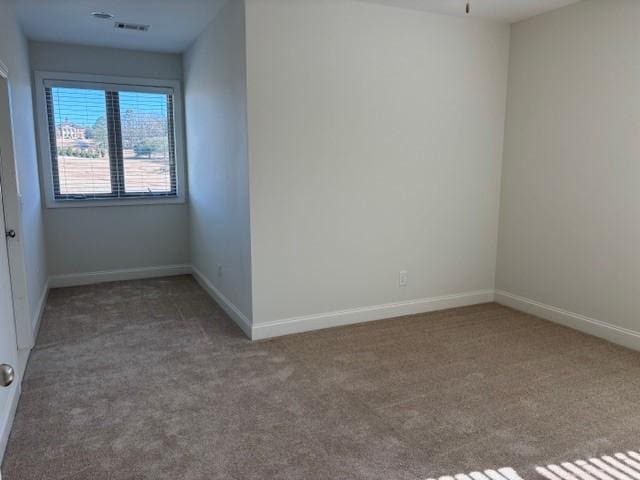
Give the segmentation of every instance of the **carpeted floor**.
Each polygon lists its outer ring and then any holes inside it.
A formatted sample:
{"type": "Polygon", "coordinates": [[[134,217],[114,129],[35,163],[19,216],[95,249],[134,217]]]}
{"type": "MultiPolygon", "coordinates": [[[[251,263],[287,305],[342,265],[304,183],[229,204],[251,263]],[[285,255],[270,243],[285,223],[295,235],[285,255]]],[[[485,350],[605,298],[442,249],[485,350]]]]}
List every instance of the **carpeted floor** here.
{"type": "Polygon", "coordinates": [[[52,290],[40,334],[23,383],[23,392],[2,470],[4,480],[36,479],[307,479],[343,479],[392,480],[415,479],[496,467],[514,466],[524,478],[533,478],[533,465],[638,448],[640,444],[640,354],[494,304],[477,306],[309,333],[251,344],[189,276],[52,290]]]}

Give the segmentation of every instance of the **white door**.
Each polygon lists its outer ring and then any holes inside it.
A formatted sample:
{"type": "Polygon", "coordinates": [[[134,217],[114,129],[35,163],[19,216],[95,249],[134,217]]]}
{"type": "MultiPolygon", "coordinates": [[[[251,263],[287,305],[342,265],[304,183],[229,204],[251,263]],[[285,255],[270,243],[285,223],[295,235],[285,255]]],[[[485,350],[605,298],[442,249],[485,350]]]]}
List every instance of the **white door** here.
{"type": "MultiPolygon", "coordinates": [[[[4,453],[5,443],[10,429],[11,405],[18,387],[18,381],[13,378],[17,362],[17,346],[13,311],[12,296],[7,247],[7,240],[3,206],[1,184],[0,185],[0,462],[4,453]]],[[[2,154],[0,145],[0,155],[2,154]]]]}

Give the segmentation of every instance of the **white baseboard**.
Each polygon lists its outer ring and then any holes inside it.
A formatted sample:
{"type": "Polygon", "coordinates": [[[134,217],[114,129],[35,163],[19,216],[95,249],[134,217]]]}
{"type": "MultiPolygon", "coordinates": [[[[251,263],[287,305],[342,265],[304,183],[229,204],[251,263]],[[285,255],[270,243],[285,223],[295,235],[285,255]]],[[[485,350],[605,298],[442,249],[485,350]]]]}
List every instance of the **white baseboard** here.
{"type": "Polygon", "coordinates": [[[0,419],[0,466],[2,465],[2,461],[5,453],[9,437],[13,423],[21,391],[21,386],[19,381],[14,382],[15,386],[10,387],[12,390],[10,394],[7,411],[5,417],[0,419]]]}
{"type": "Polygon", "coordinates": [[[61,275],[49,276],[49,288],[55,288],[77,286],[95,284],[108,282],[160,277],[188,274],[191,274],[191,265],[183,264],[185,265],[171,265],[125,269],[61,275]]]}
{"type": "Polygon", "coordinates": [[[31,349],[35,346],[47,301],[49,292],[49,283],[48,279],[44,286],[38,305],[37,309],[31,321],[31,345],[26,348],[19,348],[18,353],[18,372],[20,380],[23,378],[31,351],[31,349]]]}
{"type": "Polygon", "coordinates": [[[32,321],[33,344],[34,346],[40,327],[47,301],[50,288],[49,285],[49,279],[45,284],[39,301],[37,310],[32,321]]]}
{"type": "Polygon", "coordinates": [[[251,340],[259,340],[297,333],[345,325],[408,315],[490,302],[494,300],[494,290],[486,290],[380,305],[297,317],[276,321],[254,324],[227,298],[196,267],[192,265],[192,275],[201,286],[225,311],[238,325],[251,340]]]}
{"type": "Polygon", "coordinates": [[[191,272],[193,276],[200,285],[225,311],[251,340],[252,338],[252,331],[251,322],[238,308],[209,281],[203,273],[194,266],[191,266],[191,272]]]}
{"type": "Polygon", "coordinates": [[[298,317],[256,324],[252,326],[252,339],[257,340],[303,332],[352,324],[441,310],[490,302],[494,300],[494,290],[482,290],[478,291],[379,305],[364,307],[298,317]]]}
{"type": "Polygon", "coordinates": [[[563,325],[635,350],[640,350],[640,332],[635,331],[621,327],[602,321],[533,300],[501,290],[496,290],[495,302],[563,325]]]}
{"type": "Polygon", "coordinates": [[[17,351],[17,368],[18,378],[21,383],[25,375],[26,369],[31,352],[33,347],[31,348],[22,348],[17,351]]]}

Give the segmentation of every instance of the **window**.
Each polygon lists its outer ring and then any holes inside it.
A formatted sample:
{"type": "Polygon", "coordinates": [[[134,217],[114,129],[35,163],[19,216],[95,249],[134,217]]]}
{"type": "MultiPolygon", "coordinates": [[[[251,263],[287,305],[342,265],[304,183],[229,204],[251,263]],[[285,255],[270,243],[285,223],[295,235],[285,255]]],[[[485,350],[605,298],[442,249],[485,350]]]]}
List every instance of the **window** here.
{"type": "MultiPolygon", "coordinates": [[[[47,74],[38,74],[42,77],[43,114],[45,123],[47,160],[43,164],[51,174],[47,190],[48,206],[87,202],[107,204],[111,201],[170,200],[180,198],[178,154],[175,123],[176,97],[175,86],[135,85],[77,80],[70,78],[46,78],[47,74]]],[[[63,74],[48,74],[57,77],[63,74]]]]}

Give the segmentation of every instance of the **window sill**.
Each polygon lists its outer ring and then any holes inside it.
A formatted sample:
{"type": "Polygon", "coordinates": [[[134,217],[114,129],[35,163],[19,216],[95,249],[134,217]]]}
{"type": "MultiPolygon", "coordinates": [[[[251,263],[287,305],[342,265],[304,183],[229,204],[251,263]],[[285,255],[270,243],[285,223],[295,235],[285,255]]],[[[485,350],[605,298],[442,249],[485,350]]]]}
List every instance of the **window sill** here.
{"type": "Polygon", "coordinates": [[[71,208],[84,208],[107,207],[141,206],[156,205],[160,205],[183,204],[187,202],[183,195],[178,197],[156,198],[113,198],[85,200],[61,200],[47,199],[46,204],[46,209],[71,208]]]}

